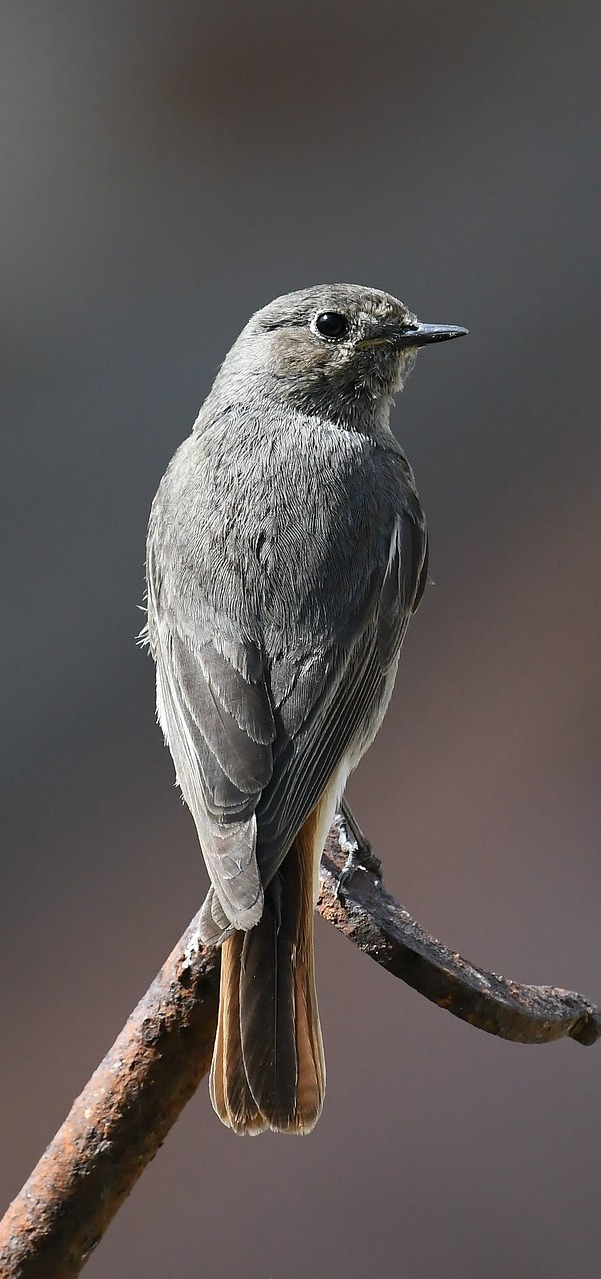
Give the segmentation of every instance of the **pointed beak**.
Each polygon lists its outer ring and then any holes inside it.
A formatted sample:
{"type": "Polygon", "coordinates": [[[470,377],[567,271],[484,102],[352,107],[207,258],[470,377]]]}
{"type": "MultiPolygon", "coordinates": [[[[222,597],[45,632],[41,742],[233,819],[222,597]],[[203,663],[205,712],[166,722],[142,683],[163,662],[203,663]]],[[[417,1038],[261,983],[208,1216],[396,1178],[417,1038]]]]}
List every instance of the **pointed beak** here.
{"type": "Polygon", "coordinates": [[[435,325],[422,323],[416,322],[405,326],[395,334],[395,343],[399,348],[414,347],[419,347],[429,344],[467,335],[469,330],[460,326],[435,325]]]}

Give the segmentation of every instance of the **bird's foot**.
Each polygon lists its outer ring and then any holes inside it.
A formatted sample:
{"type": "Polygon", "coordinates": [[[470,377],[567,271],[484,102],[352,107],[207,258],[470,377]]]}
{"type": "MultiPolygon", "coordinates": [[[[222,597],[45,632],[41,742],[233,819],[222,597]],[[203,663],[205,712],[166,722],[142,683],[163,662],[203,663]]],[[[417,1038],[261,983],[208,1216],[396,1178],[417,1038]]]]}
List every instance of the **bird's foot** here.
{"type": "Polygon", "coordinates": [[[335,894],[338,899],[342,890],[346,887],[359,868],[374,875],[379,881],[382,877],[382,863],[374,853],[370,843],[364,835],[345,801],[343,801],[339,812],[335,814],[334,822],[338,835],[339,849],[347,854],[346,861],[339,873],[337,879],[335,894]]]}

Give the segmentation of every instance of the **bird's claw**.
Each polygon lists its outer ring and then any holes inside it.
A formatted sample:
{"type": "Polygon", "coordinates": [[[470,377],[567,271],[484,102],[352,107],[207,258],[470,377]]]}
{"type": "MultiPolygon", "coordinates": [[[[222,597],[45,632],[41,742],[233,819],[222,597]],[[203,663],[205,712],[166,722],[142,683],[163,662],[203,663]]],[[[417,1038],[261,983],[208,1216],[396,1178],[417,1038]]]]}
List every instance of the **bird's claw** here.
{"type": "Polygon", "coordinates": [[[338,834],[338,841],[340,850],[347,853],[346,861],[336,879],[335,895],[336,899],[340,899],[341,892],[349,883],[357,870],[361,869],[372,874],[378,879],[382,878],[382,862],[373,852],[371,846],[357,826],[356,834],[354,828],[354,819],[349,820],[350,814],[347,810],[336,814],[334,821],[338,834]]]}

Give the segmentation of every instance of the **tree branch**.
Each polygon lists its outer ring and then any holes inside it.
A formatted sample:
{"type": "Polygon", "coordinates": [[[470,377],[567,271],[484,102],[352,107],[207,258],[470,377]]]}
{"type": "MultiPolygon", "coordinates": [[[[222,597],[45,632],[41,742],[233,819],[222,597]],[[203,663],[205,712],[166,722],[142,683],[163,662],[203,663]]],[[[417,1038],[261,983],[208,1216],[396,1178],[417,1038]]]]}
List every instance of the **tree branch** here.
{"type": "MultiPolygon", "coordinates": [[[[73,1107],[70,1113],[0,1224],[0,1273],[3,1279],[74,1279],[210,1066],[216,1024],[219,976],[219,952],[199,945],[196,916],[73,1107]]],[[[373,854],[345,804],[329,833],[322,864],[319,912],[387,970],[451,1013],[487,1032],[523,1043],[544,1043],[567,1035],[583,1044],[592,1044],[601,1034],[601,1013],[580,995],[550,987],[524,986],[478,969],[430,937],[384,889],[373,854]]]]}
{"type": "Polygon", "coordinates": [[[587,1047],[601,1037],[601,1011],[576,992],[569,992],[555,987],[523,985],[478,968],[431,937],[385,889],[381,880],[370,869],[374,854],[344,802],[329,834],[321,870],[322,895],[318,904],[319,913],[352,940],[359,949],[430,1000],[478,1029],[515,1042],[538,1045],[568,1036],[587,1047]],[[355,876],[349,889],[343,889],[344,904],[337,899],[335,888],[347,854],[353,854],[353,864],[367,863],[364,872],[355,876]]]}

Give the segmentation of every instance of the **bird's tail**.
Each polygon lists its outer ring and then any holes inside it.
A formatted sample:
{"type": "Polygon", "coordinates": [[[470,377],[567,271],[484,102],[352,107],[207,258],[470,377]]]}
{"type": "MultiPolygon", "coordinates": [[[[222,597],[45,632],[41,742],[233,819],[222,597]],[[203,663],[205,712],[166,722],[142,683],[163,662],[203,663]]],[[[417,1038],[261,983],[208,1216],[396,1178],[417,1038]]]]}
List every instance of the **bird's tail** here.
{"type": "Polygon", "coordinates": [[[316,813],[304,825],[265,894],[265,906],[260,922],[246,933],[238,931],[224,941],[222,948],[219,1018],[209,1084],[212,1103],[221,1120],[238,1133],[256,1133],[266,1130],[306,1133],[312,1129],[321,1111],[325,1089],[325,1067],[315,985],[313,932],[314,910],[315,841],[318,823],[316,813]]]}

